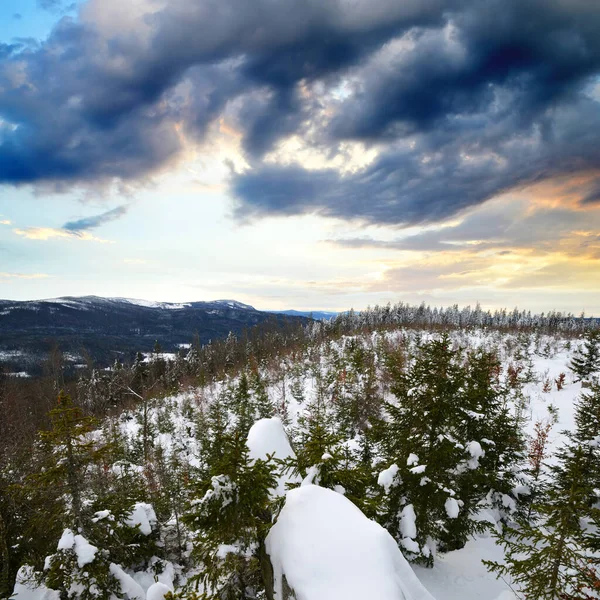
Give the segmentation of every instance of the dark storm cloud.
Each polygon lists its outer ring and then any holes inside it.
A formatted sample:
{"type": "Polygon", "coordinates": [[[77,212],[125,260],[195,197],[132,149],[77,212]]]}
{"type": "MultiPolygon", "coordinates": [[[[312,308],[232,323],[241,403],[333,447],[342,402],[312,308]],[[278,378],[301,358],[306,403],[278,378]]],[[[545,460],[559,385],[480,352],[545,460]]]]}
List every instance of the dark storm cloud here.
{"type": "MultiPolygon", "coordinates": [[[[571,175],[583,171],[600,168],[600,104],[591,100],[582,99],[564,109],[555,108],[542,125],[498,139],[497,130],[491,126],[475,135],[471,132],[453,137],[442,131],[420,138],[412,148],[404,146],[389,149],[363,170],[344,175],[332,170],[310,171],[297,166],[280,167],[268,165],[234,176],[232,186],[235,197],[239,199],[238,214],[244,217],[312,212],[339,218],[361,218],[374,223],[409,224],[433,222],[445,219],[460,211],[509,190],[540,182],[550,177],[571,175]]],[[[503,123],[501,127],[505,129],[510,125],[503,123]]]]}
{"type": "Polygon", "coordinates": [[[126,214],[128,209],[128,205],[122,205],[113,209],[97,215],[68,222],[63,225],[63,229],[74,232],[79,232],[94,229],[106,223],[117,219],[126,214]]]}
{"type": "Polygon", "coordinates": [[[441,22],[440,0],[412,0],[400,3],[384,0],[374,11],[365,0],[342,10],[337,0],[313,2],[289,0],[273,3],[267,0],[207,0],[203,2],[171,1],[164,10],[144,18],[151,29],[148,44],[134,33],[107,39],[90,23],[63,18],[44,43],[35,48],[18,49],[0,62],[0,125],[0,181],[16,183],[47,181],[89,181],[114,178],[133,179],[152,172],[178,153],[181,147],[172,125],[182,118],[192,134],[202,135],[209,120],[217,116],[227,102],[246,92],[264,88],[274,98],[252,113],[246,145],[260,152],[293,128],[298,107],[292,89],[300,79],[322,76],[348,66],[387,40],[389,36],[416,25],[441,22]],[[177,83],[188,81],[192,89],[183,101],[177,83]],[[278,118],[266,118],[271,111],[278,111],[278,118]]]}
{"type": "Polygon", "coordinates": [[[600,7],[596,0],[355,0],[254,0],[170,0],[163,9],[144,17],[146,31],[108,37],[90,22],[63,18],[43,44],[0,47],[0,183],[30,183],[53,181],[61,184],[145,178],[178,156],[182,142],[174,127],[201,141],[210,123],[227,112],[242,132],[242,144],[251,168],[231,180],[239,217],[310,212],[382,223],[402,224],[440,220],[502,192],[551,178],[600,169],[600,105],[584,92],[600,71],[600,7]],[[298,165],[262,163],[263,156],[292,133],[332,156],[349,140],[375,145],[382,151],[369,167],[344,175],[334,170],[308,171],[298,165]]]}

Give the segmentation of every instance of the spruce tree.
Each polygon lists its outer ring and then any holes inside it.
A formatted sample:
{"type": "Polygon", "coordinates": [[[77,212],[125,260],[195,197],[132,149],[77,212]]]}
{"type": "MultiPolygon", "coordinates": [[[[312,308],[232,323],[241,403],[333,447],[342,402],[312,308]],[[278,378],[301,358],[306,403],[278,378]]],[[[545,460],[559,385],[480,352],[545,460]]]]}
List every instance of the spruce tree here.
{"type": "Polygon", "coordinates": [[[183,518],[188,527],[195,532],[192,555],[201,566],[200,574],[190,581],[191,588],[200,580],[204,588],[203,598],[219,600],[249,600],[259,597],[262,592],[272,598],[270,565],[264,544],[265,539],[272,522],[272,511],[270,490],[275,487],[274,464],[270,461],[250,460],[245,437],[238,430],[224,437],[220,457],[211,464],[209,479],[200,482],[197,488],[198,494],[183,518]]]}
{"type": "Polygon", "coordinates": [[[560,463],[552,469],[552,481],[545,497],[536,504],[534,511],[535,516],[532,523],[522,516],[517,517],[516,526],[506,526],[498,538],[505,550],[505,563],[484,561],[487,567],[499,577],[510,576],[522,598],[541,600],[590,600],[600,588],[600,554],[593,551],[589,535],[582,527],[582,523],[598,521],[598,509],[589,506],[589,492],[586,482],[586,451],[579,445],[568,445],[559,453],[560,463]]]}
{"type": "Polygon", "coordinates": [[[387,408],[390,419],[386,435],[383,441],[388,462],[396,468],[396,484],[389,488],[384,523],[409,558],[431,566],[436,549],[448,531],[449,521],[460,515],[460,505],[456,497],[456,467],[467,456],[455,437],[460,411],[461,392],[464,382],[464,374],[457,351],[452,349],[449,337],[445,335],[419,346],[413,366],[394,373],[391,389],[397,399],[397,403],[388,403],[387,408]]]}
{"type": "Polygon", "coordinates": [[[600,371],[600,330],[589,330],[585,335],[583,347],[578,350],[572,359],[569,367],[575,374],[578,380],[586,380],[592,375],[600,371]]]}

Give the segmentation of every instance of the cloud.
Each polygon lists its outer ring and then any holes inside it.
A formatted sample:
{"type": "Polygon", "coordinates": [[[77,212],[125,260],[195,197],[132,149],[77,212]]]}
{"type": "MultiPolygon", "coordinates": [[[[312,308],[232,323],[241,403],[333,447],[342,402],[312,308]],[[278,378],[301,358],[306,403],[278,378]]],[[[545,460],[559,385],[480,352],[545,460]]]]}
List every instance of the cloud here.
{"type": "Polygon", "coordinates": [[[1,221],[0,219],[0,224],[3,225],[10,225],[12,222],[10,220],[6,219],[2,219],[1,221]]]}
{"type": "Polygon", "coordinates": [[[574,175],[584,172],[590,173],[594,182],[600,180],[600,104],[582,97],[576,105],[554,109],[549,132],[537,125],[526,136],[505,124],[506,133],[499,138],[496,129],[483,129],[476,135],[445,135],[441,130],[422,136],[411,145],[392,145],[365,168],[349,174],[342,174],[334,169],[308,170],[299,165],[280,166],[267,164],[233,176],[231,190],[237,201],[237,213],[241,218],[310,213],[345,219],[359,218],[374,223],[402,225],[437,222],[506,192],[533,185],[544,179],[574,175]]]}
{"type": "Polygon", "coordinates": [[[586,173],[590,180],[582,202],[597,203],[600,174],[600,102],[588,89],[600,72],[600,12],[590,0],[376,0],[304,2],[297,0],[205,0],[135,1],[126,9],[103,0],[88,0],[77,19],[61,18],[47,40],[37,45],[14,44],[0,47],[0,183],[55,183],[64,186],[103,182],[144,180],[181,157],[187,142],[202,142],[215,121],[223,119],[239,132],[248,168],[232,175],[231,188],[239,218],[315,213],[340,218],[401,225],[442,221],[503,193],[549,180],[586,173]],[[377,150],[377,158],[353,172],[278,162],[276,149],[293,135],[326,157],[339,156],[345,144],[359,142],[377,150]]]}
{"type": "Polygon", "coordinates": [[[90,241],[105,243],[114,243],[114,242],[97,237],[85,231],[71,231],[66,229],[43,227],[28,227],[21,229],[13,229],[14,233],[25,238],[35,240],[41,240],[45,241],[56,238],[64,238],[73,240],[90,241]]]}
{"type": "Polygon", "coordinates": [[[46,274],[36,273],[30,274],[16,273],[0,272],[0,281],[10,279],[42,279],[50,277],[50,276],[46,274]]]}
{"type": "Polygon", "coordinates": [[[551,251],[559,247],[564,250],[572,249],[574,254],[581,254],[584,248],[589,248],[598,241],[596,233],[589,228],[600,227],[600,210],[575,210],[566,206],[551,207],[543,205],[533,208],[531,198],[510,198],[502,197],[472,212],[457,222],[412,234],[385,240],[368,237],[345,238],[328,240],[332,244],[348,248],[376,248],[395,251],[409,251],[425,253],[469,252],[473,254],[504,249],[534,249],[538,251],[551,251]]]}
{"type": "Polygon", "coordinates": [[[63,0],[37,0],[38,7],[44,10],[51,11],[56,11],[62,8],[64,3],[63,0]]]}
{"type": "Polygon", "coordinates": [[[94,229],[106,223],[117,219],[127,213],[128,207],[127,205],[122,205],[115,208],[95,216],[82,218],[74,221],[70,221],[64,224],[62,229],[72,232],[80,232],[91,229],[94,229]]]}

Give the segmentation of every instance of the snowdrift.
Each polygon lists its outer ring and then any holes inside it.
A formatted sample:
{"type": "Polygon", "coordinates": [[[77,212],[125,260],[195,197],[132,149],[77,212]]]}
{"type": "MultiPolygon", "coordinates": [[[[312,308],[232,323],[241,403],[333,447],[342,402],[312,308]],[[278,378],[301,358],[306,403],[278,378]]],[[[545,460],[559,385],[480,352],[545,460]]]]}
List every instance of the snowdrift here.
{"type": "Polygon", "coordinates": [[[419,581],[394,540],[384,528],[369,519],[351,502],[339,493],[313,485],[307,485],[288,491],[285,505],[277,521],[270,531],[265,545],[273,566],[276,599],[284,600],[284,578],[298,600],[364,600],[371,597],[380,600],[435,600],[419,581]]]}
{"type": "MultiPolygon", "coordinates": [[[[280,418],[276,417],[261,419],[254,423],[249,432],[247,440],[247,445],[249,449],[249,455],[251,459],[258,459],[267,460],[268,456],[272,456],[278,459],[284,460],[288,458],[295,458],[295,454],[292,448],[280,418]]],[[[272,495],[280,496],[284,496],[287,490],[286,483],[299,483],[299,477],[288,471],[282,471],[277,477],[277,486],[272,495]]]]}

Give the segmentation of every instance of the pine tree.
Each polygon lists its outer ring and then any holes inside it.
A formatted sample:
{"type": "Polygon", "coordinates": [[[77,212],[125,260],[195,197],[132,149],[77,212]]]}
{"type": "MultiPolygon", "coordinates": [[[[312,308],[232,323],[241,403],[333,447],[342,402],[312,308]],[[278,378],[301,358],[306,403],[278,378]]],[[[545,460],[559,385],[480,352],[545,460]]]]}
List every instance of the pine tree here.
{"type": "Polygon", "coordinates": [[[498,537],[506,552],[505,563],[485,562],[486,566],[499,577],[509,576],[518,588],[522,598],[541,600],[590,600],[600,588],[600,554],[591,551],[589,537],[580,525],[586,520],[591,521],[598,519],[598,510],[589,506],[585,474],[587,458],[583,448],[577,445],[565,447],[559,455],[560,464],[552,468],[553,481],[548,490],[546,497],[535,505],[535,520],[529,523],[523,516],[517,518],[517,526],[506,526],[498,537]]]}
{"type": "Polygon", "coordinates": [[[578,380],[586,380],[592,375],[600,370],[600,330],[590,330],[585,335],[583,347],[579,349],[572,359],[569,367],[576,375],[578,380]]]}

